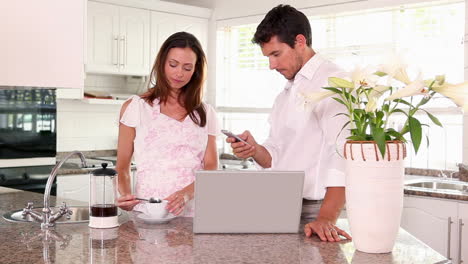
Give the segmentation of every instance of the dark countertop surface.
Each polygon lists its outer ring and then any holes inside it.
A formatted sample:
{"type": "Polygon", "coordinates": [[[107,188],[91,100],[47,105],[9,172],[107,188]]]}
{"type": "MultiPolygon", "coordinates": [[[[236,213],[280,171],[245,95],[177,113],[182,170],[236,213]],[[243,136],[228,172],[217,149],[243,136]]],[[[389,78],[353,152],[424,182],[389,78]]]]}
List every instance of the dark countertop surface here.
{"type": "MultiPolygon", "coordinates": [[[[177,218],[166,224],[148,224],[137,221],[135,215],[130,214],[130,220],[113,229],[91,229],[85,224],[58,224],[55,228],[42,232],[38,223],[13,223],[0,219],[0,263],[165,263],[199,263],[203,264],[218,263],[335,263],[371,264],[404,263],[446,263],[446,259],[441,255],[418,240],[401,228],[393,252],[386,254],[369,254],[356,251],[351,241],[343,241],[338,243],[322,242],[316,237],[306,238],[302,233],[292,234],[192,234],[192,218],[177,218]]],[[[11,210],[23,208],[28,201],[33,201],[38,208],[42,203],[42,194],[12,190],[7,188],[0,188],[0,214],[11,210]]],[[[347,219],[340,219],[337,224],[341,228],[349,231],[347,219]]],[[[55,203],[54,197],[50,203],[55,203]]]]}

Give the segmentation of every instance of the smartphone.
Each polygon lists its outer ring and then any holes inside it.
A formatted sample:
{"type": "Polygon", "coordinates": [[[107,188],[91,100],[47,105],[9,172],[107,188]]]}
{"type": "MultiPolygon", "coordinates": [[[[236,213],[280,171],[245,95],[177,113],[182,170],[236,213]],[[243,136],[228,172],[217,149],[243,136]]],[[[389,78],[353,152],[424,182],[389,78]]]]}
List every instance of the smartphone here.
{"type": "Polygon", "coordinates": [[[229,137],[232,137],[236,139],[235,142],[242,142],[246,144],[251,145],[244,140],[239,137],[228,130],[223,130],[225,129],[221,130],[222,133],[229,137]]]}

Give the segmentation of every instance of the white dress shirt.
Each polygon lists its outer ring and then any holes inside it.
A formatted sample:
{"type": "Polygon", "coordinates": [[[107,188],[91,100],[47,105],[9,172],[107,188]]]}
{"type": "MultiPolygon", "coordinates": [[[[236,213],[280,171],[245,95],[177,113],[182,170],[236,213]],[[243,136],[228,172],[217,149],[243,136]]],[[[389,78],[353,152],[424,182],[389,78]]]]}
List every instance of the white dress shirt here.
{"type": "Polygon", "coordinates": [[[344,159],[337,153],[338,149],[341,154],[345,138],[350,134],[345,128],[337,140],[337,137],[347,120],[343,115],[335,116],[335,115],[346,111],[345,107],[331,98],[322,99],[311,111],[307,111],[300,107],[298,92],[306,93],[324,91],[323,87],[328,86],[328,77],[342,77],[346,74],[338,66],[316,54],[302,67],[293,80],[288,81],[284,90],[277,96],[269,118],[270,128],[269,136],[263,145],[268,151],[272,157],[271,170],[305,171],[305,178],[303,192],[303,198],[311,200],[319,200],[324,198],[326,191],[326,187],[339,186],[345,186],[344,159]]]}

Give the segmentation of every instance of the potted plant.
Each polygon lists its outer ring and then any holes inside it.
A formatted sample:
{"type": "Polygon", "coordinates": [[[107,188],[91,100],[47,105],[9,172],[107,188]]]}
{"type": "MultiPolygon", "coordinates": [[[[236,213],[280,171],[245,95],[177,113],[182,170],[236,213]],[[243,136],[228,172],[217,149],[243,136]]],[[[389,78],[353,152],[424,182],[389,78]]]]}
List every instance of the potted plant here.
{"type": "Polygon", "coordinates": [[[350,134],[344,146],[339,146],[343,151],[343,156],[346,161],[346,208],[352,236],[356,249],[370,253],[384,253],[392,250],[400,224],[403,202],[404,165],[407,137],[417,154],[422,140],[422,124],[415,115],[421,112],[427,115],[436,126],[443,126],[437,118],[422,107],[438,93],[449,98],[459,106],[467,107],[468,95],[468,82],[455,85],[447,83],[444,76],[438,76],[424,81],[420,76],[411,81],[404,64],[394,63],[390,65],[380,66],[377,70],[358,68],[351,72],[348,78],[330,77],[328,87],[323,87],[324,91],[301,95],[304,105],[311,106],[323,99],[329,97],[344,106],[345,111],[337,115],[345,115],[348,120],[341,131],[348,129],[350,134]],[[389,118],[396,113],[403,114],[406,120],[402,128],[398,130],[389,126],[389,118]]]}

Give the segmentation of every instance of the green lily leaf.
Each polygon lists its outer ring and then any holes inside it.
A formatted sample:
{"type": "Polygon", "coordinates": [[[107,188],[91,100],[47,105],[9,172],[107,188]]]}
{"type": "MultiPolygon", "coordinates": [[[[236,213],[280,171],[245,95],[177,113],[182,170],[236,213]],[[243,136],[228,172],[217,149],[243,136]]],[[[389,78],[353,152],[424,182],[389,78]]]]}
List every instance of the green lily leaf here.
{"type": "Polygon", "coordinates": [[[372,135],[377,144],[378,147],[380,152],[382,154],[382,158],[385,154],[386,149],[385,140],[385,134],[382,128],[375,128],[373,129],[372,130],[372,135]]]}
{"type": "Polygon", "coordinates": [[[396,99],[392,101],[396,102],[401,103],[406,105],[410,107],[413,107],[412,104],[402,99],[396,99]]]}
{"type": "Polygon", "coordinates": [[[349,114],[345,113],[339,113],[337,114],[336,114],[332,117],[334,117],[338,116],[343,115],[349,118],[349,114]]]}
{"type": "Polygon", "coordinates": [[[384,114],[382,111],[378,111],[376,114],[377,121],[378,120],[383,120],[384,114]]]}
{"type": "Polygon", "coordinates": [[[422,139],[422,127],[420,122],[415,118],[411,116],[408,118],[409,124],[409,129],[413,146],[415,151],[415,153],[417,153],[422,139]]]}
{"type": "Polygon", "coordinates": [[[408,115],[409,114],[404,111],[400,109],[394,109],[396,110],[391,111],[391,115],[393,113],[397,113],[397,112],[405,114],[407,117],[408,115]]]}
{"type": "Polygon", "coordinates": [[[440,121],[439,121],[437,117],[434,116],[434,115],[423,109],[434,124],[438,125],[439,127],[443,127],[443,126],[440,121]]]}
{"type": "Polygon", "coordinates": [[[337,141],[342,132],[351,122],[352,121],[347,121],[343,126],[340,131],[337,135],[336,139],[337,141]]]}
{"type": "Polygon", "coordinates": [[[362,136],[355,135],[347,137],[347,139],[355,141],[362,141],[366,140],[366,138],[362,136]]]}
{"type": "Polygon", "coordinates": [[[389,105],[388,104],[384,104],[382,107],[382,109],[384,112],[388,112],[389,110],[389,105]]]}
{"type": "Polygon", "coordinates": [[[322,87],[323,89],[331,91],[337,94],[341,94],[343,92],[339,89],[334,87],[322,87]]]}
{"type": "Polygon", "coordinates": [[[333,99],[341,104],[346,105],[344,106],[348,106],[344,101],[339,98],[332,97],[332,99],[333,99]]]}
{"type": "Polygon", "coordinates": [[[386,134],[392,137],[393,137],[394,140],[400,140],[404,137],[401,134],[392,128],[388,128],[390,129],[387,129],[386,134]]]}

